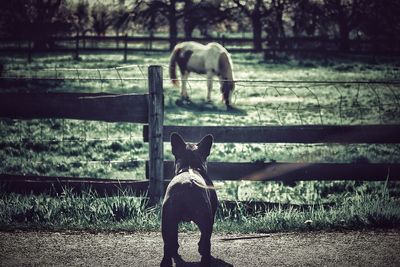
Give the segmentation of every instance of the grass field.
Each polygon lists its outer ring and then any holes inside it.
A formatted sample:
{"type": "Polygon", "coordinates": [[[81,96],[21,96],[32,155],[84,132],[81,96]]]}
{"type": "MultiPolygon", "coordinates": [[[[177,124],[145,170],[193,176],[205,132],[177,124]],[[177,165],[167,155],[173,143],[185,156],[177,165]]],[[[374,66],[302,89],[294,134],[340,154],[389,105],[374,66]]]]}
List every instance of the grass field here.
{"type": "MultiPolygon", "coordinates": [[[[36,57],[31,65],[22,57],[2,57],[1,61],[5,64],[4,76],[46,78],[65,78],[64,82],[45,80],[2,82],[2,91],[100,92],[121,93],[147,93],[147,65],[158,64],[163,66],[166,110],[165,125],[285,125],[322,124],[326,125],[371,124],[399,124],[400,102],[399,85],[379,83],[350,83],[354,81],[383,81],[400,80],[400,62],[383,60],[380,64],[357,60],[336,59],[326,62],[290,59],[276,63],[262,60],[261,55],[249,54],[233,54],[233,61],[237,83],[233,99],[237,112],[227,112],[221,100],[217,81],[214,85],[213,105],[205,105],[206,83],[203,76],[193,75],[189,88],[189,93],[195,105],[184,107],[177,106],[175,102],[179,97],[179,90],[172,87],[168,79],[168,53],[142,53],[129,56],[129,63],[121,63],[122,56],[117,54],[83,55],[79,62],[66,55],[36,57]],[[128,66],[117,70],[115,66],[128,66]]],[[[144,162],[148,156],[147,144],[142,141],[142,125],[55,119],[21,121],[4,119],[0,123],[0,172],[4,173],[135,179],[144,179],[144,162]]],[[[270,212],[268,218],[262,215],[248,216],[241,207],[232,214],[227,209],[219,215],[220,224],[219,229],[234,229],[236,223],[254,225],[245,231],[276,231],[293,223],[293,229],[308,228],[303,222],[309,219],[317,223],[315,228],[328,226],[354,225],[364,220],[360,225],[373,225],[381,219],[391,225],[400,218],[398,204],[400,193],[397,183],[339,181],[335,182],[323,182],[309,181],[290,186],[272,182],[224,182],[218,192],[221,199],[238,200],[259,200],[282,203],[302,204],[337,203],[336,209],[330,211],[316,207],[308,211],[285,211],[278,209],[270,212]],[[387,207],[385,215],[376,211],[387,207]],[[224,218],[235,217],[232,222],[225,222],[224,218]],[[386,198],[378,199],[374,197],[383,193],[386,198]],[[361,210],[362,202],[367,203],[361,210]]],[[[89,193],[84,196],[69,196],[68,192],[58,198],[2,195],[0,205],[4,206],[1,222],[6,225],[12,222],[28,223],[39,223],[43,221],[46,225],[86,227],[93,221],[116,222],[119,213],[126,214],[127,222],[118,222],[119,227],[142,225],[147,229],[157,228],[159,222],[151,219],[159,217],[159,210],[149,210],[139,201],[128,197],[99,199],[89,193]],[[68,221],[68,214],[72,214],[72,221],[68,221]]],[[[261,161],[318,162],[400,162],[400,145],[279,144],[214,144],[209,161],[261,161]]],[[[169,144],[165,144],[165,159],[172,159],[169,144]]]]}

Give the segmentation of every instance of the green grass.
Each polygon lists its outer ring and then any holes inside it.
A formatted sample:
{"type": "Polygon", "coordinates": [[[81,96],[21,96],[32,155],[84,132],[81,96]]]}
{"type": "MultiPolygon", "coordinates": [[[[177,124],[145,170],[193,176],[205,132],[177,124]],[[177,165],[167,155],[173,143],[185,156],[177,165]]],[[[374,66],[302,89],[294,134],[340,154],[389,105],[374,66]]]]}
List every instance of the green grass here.
{"type": "MultiPolygon", "coordinates": [[[[400,116],[398,85],[368,84],[329,84],[283,83],[278,81],[335,81],[400,80],[400,62],[384,60],[379,63],[370,63],[364,60],[337,59],[327,61],[286,59],[279,62],[264,61],[259,54],[233,54],[233,61],[237,83],[233,101],[239,112],[226,112],[219,93],[218,83],[214,84],[212,107],[205,105],[206,81],[190,81],[189,94],[196,105],[185,107],[177,106],[175,102],[179,97],[179,90],[172,87],[168,79],[168,53],[141,53],[128,55],[128,64],[122,64],[122,54],[81,55],[81,61],[74,61],[69,55],[43,55],[35,57],[33,63],[28,64],[22,56],[1,57],[1,61],[5,64],[5,76],[42,77],[62,77],[73,80],[60,81],[8,82],[2,85],[2,91],[102,92],[119,93],[147,93],[146,65],[157,64],[163,65],[165,94],[165,125],[230,125],[234,126],[312,124],[337,125],[346,124],[398,124],[400,116]],[[116,80],[111,81],[104,78],[137,78],[133,81],[116,80]],[[116,71],[113,67],[135,65],[116,71]],[[251,80],[265,80],[262,82],[251,82],[251,80]],[[81,80],[92,78],[103,80],[81,80]]],[[[56,119],[27,120],[23,121],[3,119],[0,123],[0,173],[131,179],[145,179],[144,162],[148,156],[148,148],[142,137],[142,125],[125,123],[112,123],[56,119]]],[[[329,182],[310,181],[289,185],[276,182],[219,182],[218,194],[222,200],[255,200],[279,203],[304,204],[313,204],[309,210],[278,208],[249,215],[241,205],[232,211],[221,207],[215,228],[219,231],[265,232],[286,230],[323,229],[338,227],[349,227],[353,228],[398,225],[400,211],[398,204],[400,194],[397,183],[341,181],[329,182]],[[321,204],[334,203],[332,209],[324,209],[321,204]]],[[[1,193],[0,202],[1,228],[18,227],[97,229],[159,230],[160,207],[148,208],[143,200],[123,194],[117,197],[98,198],[93,192],[85,192],[79,196],[67,191],[58,197],[8,194],[1,193]]],[[[222,161],[357,162],[400,162],[400,145],[379,145],[355,144],[351,145],[325,144],[214,144],[209,161],[222,161]]],[[[165,156],[168,161],[172,159],[170,145],[165,143],[165,156]]],[[[204,79],[203,75],[192,75],[192,79],[204,79]]],[[[189,224],[182,227],[188,230],[195,229],[189,224]]]]}
{"type": "MultiPolygon", "coordinates": [[[[23,56],[1,58],[5,65],[5,76],[76,78],[62,82],[40,81],[5,84],[3,91],[109,92],[114,93],[145,93],[147,89],[146,65],[157,64],[163,65],[166,109],[165,125],[268,125],[317,124],[336,125],[341,124],[398,123],[400,115],[398,87],[393,85],[315,84],[284,84],[275,81],[313,81],[317,80],[340,81],[392,80],[399,79],[400,63],[395,61],[373,64],[359,60],[338,59],[325,62],[292,59],[277,63],[264,61],[259,54],[234,54],[233,59],[236,79],[242,81],[237,83],[233,101],[240,112],[226,112],[215,82],[213,94],[214,106],[208,107],[204,104],[206,81],[193,81],[189,83],[189,93],[196,105],[184,108],[176,105],[175,101],[179,98],[179,90],[172,87],[168,79],[168,53],[136,53],[129,55],[129,63],[123,64],[121,54],[82,55],[80,61],[74,61],[69,55],[43,55],[35,57],[33,63],[28,64],[23,56]],[[104,78],[138,78],[134,81],[111,81],[104,78]],[[77,80],[77,78],[101,78],[102,80],[77,80]],[[113,67],[134,65],[117,71],[113,67]],[[250,82],[255,79],[276,82],[250,82]]],[[[142,126],[137,124],[50,119],[21,121],[17,120],[0,120],[0,160],[5,163],[0,166],[0,172],[23,174],[99,177],[144,179],[143,165],[134,162],[148,159],[147,144],[142,142],[142,126]]],[[[261,161],[352,162],[361,160],[373,162],[399,162],[399,145],[365,145],[243,144],[215,144],[210,160],[215,161],[261,161]]],[[[171,159],[170,147],[166,143],[165,154],[167,159],[171,159]]],[[[192,75],[192,79],[205,79],[202,75],[192,75]]]]}
{"type": "Polygon", "coordinates": [[[343,229],[348,228],[352,229],[375,228],[391,228],[398,227],[398,222],[400,218],[400,213],[398,208],[399,200],[378,199],[370,195],[368,196],[358,196],[348,199],[347,203],[339,204],[331,208],[326,209],[319,205],[310,207],[309,210],[299,210],[295,208],[284,209],[280,208],[274,208],[265,213],[249,214],[241,211],[240,205],[236,211],[230,212],[225,212],[221,218],[218,218],[216,226],[217,231],[228,232],[277,232],[288,231],[311,230],[320,230],[343,229]]]}
{"type": "MultiPolygon", "coordinates": [[[[79,195],[74,194],[66,189],[63,194],[56,196],[51,196],[44,194],[38,196],[34,195],[0,194],[0,229],[18,229],[22,228],[37,229],[50,229],[57,230],[62,229],[95,230],[160,231],[160,206],[149,207],[145,198],[130,197],[129,195],[122,193],[118,196],[108,197],[99,197],[94,193],[88,190],[79,195]]],[[[399,200],[390,196],[384,184],[378,194],[367,194],[363,192],[357,192],[351,196],[345,197],[329,208],[317,204],[304,209],[293,206],[285,209],[279,206],[274,208],[249,213],[242,204],[238,203],[233,209],[229,209],[222,203],[216,215],[215,232],[267,232],[350,228],[355,229],[383,227],[388,228],[398,227],[398,223],[400,219],[399,200]]],[[[181,231],[190,231],[197,230],[196,225],[185,223],[181,225],[181,231]]]]}

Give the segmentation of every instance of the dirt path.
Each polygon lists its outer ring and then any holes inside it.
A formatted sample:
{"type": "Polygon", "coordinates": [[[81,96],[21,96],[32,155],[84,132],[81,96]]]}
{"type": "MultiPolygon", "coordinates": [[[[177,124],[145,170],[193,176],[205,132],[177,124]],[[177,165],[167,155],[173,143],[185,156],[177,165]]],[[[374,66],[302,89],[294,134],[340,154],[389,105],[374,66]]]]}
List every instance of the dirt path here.
{"type": "MultiPolygon", "coordinates": [[[[228,235],[214,234],[212,241],[212,251],[215,259],[212,266],[380,266],[400,266],[400,231],[396,230],[388,231],[356,231],[334,232],[291,233],[236,235],[228,235]]],[[[158,266],[162,256],[162,240],[159,233],[115,233],[57,232],[0,232],[0,266],[158,266]]],[[[195,233],[180,233],[180,252],[183,258],[187,263],[183,266],[198,266],[199,256],[197,252],[197,244],[199,235],[195,233]]]]}

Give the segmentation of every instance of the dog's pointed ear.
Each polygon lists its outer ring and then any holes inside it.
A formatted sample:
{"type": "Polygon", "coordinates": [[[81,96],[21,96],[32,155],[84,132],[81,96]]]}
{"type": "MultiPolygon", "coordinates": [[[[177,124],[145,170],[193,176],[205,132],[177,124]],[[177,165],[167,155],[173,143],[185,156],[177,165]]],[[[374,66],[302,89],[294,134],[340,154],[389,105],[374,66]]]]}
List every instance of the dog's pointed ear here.
{"type": "Polygon", "coordinates": [[[174,132],[175,133],[172,133],[170,138],[171,140],[172,154],[176,157],[177,157],[183,153],[185,151],[186,147],[185,141],[183,139],[179,134],[174,132]]]}
{"type": "Polygon", "coordinates": [[[211,147],[213,143],[213,137],[210,133],[209,135],[207,135],[197,144],[200,155],[206,159],[210,154],[211,147]]]}

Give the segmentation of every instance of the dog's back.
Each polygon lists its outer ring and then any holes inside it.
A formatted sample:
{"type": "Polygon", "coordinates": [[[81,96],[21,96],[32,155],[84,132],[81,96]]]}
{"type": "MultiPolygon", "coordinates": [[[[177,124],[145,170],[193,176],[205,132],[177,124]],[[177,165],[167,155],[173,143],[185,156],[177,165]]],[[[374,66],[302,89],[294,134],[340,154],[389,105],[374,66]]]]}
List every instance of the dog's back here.
{"type": "Polygon", "coordinates": [[[165,196],[163,206],[167,208],[173,208],[181,221],[192,221],[197,223],[201,217],[200,216],[214,217],[217,206],[217,199],[215,190],[212,184],[208,184],[202,176],[195,171],[190,170],[190,171],[181,173],[174,177],[169,184],[165,196]]]}

